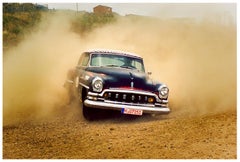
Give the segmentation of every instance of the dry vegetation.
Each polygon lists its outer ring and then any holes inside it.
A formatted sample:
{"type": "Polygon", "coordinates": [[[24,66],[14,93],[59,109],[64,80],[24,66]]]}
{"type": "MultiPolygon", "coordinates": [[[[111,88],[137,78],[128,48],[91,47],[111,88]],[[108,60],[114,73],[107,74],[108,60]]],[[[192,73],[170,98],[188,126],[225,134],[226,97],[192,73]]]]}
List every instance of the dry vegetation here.
{"type": "MultiPolygon", "coordinates": [[[[54,10],[49,10],[37,8],[34,4],[28,3],[3,3],[3,46],[4,50],[7,50],[14,46],[18,45],[24,38],[33,32],[37,32],[35,31],[38,30],[38,26],[40,22],[50,15],[59,12],[54,10]]],[[[93,30],[93,29],[116,21],[118,14],[114,13],[108,14],[97,15],[93,13],[83,12],[77,13],[69,11],[61,11],[68,15],[71,15],[71,30],[76,33],[83,35],[93,30]]]]}

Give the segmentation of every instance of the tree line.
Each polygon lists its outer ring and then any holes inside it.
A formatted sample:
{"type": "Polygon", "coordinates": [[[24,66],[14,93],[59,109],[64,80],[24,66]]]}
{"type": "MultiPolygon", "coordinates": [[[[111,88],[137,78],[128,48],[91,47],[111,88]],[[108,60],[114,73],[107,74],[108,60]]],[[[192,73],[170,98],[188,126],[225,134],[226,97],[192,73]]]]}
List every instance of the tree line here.
{"type": "Polygon", "coordinates": [[[3,3],[3,12],[6,13],[24,12],[38,11],[41,10],[48,10],[48,8],[42,5],[30,3],[3,3]]]}
{"type": "MultiPolygon", "coordinates": [[[[4,50],[6,50],[13,46],[17,45],[27,33],[31,33],[36,25],[41,21],[43,13],[47,16],[48,14],[52,14],[58,10],[52,10],[49,12],[43,12],[46,11],[50,11],[47,7],[35,4],[29,3],[3,3],[3,46],[4,50]]],[[[81,35],[84,35],[88,33],[97,28],[116,21],[119,15],[116,13],[98,14],[86,12],[81,12],[83,13],[77,12],[79,13],[74,14],[71,23],[72,31],[81,35]]],[[[71,11],[65,11],[68,12],[73,12],[71,11]]]]}

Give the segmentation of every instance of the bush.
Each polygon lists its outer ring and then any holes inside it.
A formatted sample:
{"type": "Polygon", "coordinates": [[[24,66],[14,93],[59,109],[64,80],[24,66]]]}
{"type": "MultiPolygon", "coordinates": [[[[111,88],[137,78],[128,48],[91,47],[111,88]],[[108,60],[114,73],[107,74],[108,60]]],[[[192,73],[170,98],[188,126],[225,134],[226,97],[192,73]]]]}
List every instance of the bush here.
{"type": "Polygon", "coordinates": [[[31,4],[23,4],[13,3],[7,4],[9,3],[4,3],[3,6],[3,49],[8,49],[9,47],[17,45],[21,40],[23,37],[25,33],[29,33],[35,25],[39,22],[41,18],[41,14],[38,10],[34,10],[33,5],[31,4]],[[21,10],[24,9],[24,11],[21,10]]]}
{"type": "Polygon", "coordinates": [[[116,16],[113,14],[99,14],[89,13],[85,13],[77,16],[76,19],[73,20],[72,27],[73,31],[78,33],[80,34],[84,34],[93,30],[94,28],[103,26],[103,25],[111,23],[116,21],[116,16]]]}

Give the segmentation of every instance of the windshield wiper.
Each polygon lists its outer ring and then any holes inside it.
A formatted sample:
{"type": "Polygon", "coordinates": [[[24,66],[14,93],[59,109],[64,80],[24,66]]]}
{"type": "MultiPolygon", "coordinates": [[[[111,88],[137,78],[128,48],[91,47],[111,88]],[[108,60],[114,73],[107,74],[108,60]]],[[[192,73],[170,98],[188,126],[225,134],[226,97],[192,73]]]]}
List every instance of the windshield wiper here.
{"type": "Polygon", "coordinates": [[[137,69],[135,68],[136,67],[123,65],[119,67],[123,68],[132,69],[137,69]]]}
{"type": "Polygon", "coordinates": [[[120,67],[118,65],[110,64],[108,65],[104,65],[107,67],[120,67]]]}

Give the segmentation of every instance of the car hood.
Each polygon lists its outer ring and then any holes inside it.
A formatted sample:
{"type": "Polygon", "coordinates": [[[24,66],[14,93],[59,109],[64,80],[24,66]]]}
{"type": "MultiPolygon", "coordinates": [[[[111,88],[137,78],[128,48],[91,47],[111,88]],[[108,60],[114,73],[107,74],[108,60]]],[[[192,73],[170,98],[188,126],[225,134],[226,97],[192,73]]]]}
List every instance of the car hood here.
{"type": "Polygon", "coordinates": [[[86,69],[86,70],[94,74],[92,75],[101,77],[104,81],[104,88],[127,88],[136,89],[154,92],[152,91],[157,91],[157,84],[152,81],[147,74],[139,71],[125,68],[115,67],[90,67],[86,69]]]}

